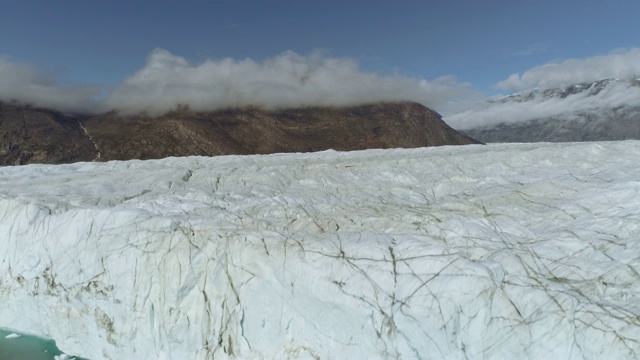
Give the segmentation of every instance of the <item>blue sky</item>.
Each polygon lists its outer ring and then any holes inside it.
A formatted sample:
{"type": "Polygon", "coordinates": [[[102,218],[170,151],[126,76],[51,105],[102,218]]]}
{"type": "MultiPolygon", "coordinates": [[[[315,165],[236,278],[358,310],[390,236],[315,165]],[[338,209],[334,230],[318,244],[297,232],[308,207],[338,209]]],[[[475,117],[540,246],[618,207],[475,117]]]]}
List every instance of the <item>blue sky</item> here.
{"type": "Polygon", "coordinates": [[[353,60],[360,72],[430,81],[449,75],[449,81],[489,95],[512,91],[495,87],[513,74],[519,74],[551,62],[559,63],[571,59],[580,60],[638,48],[640,5],[639,1],[547,0],[530,1],[468,0],[463,1],[299,0],[237,0],[127,0],[1,0],[0,5],[0,55],[7,63],[24,65],[62,86],[100,86],[102,95],[108,93],[149,64],[149,58],[154,49],[163,49],[193,65],[230,58],[239,61],[248,58],[260,63],[289,51],[304,57],[320,49],[324,58],[345,58],[353,60]]]}

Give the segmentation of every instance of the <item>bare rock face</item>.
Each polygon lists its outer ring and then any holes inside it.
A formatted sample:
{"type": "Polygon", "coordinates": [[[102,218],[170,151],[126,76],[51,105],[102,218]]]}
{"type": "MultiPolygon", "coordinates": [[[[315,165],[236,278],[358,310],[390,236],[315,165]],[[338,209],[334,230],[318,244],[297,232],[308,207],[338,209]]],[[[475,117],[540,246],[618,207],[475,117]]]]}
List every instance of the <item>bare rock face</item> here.
{"type": "Polygon", "coordinates": [[[73,116],[66,116],[56,111],[9,104],[0,103],[0,165],[19,165],[33,163],[46,163],[57,164],[91,160],[94,156],[95,148],[88,137],[84,132],[78,118],[73,116]]]}
{"type": "Polygon", "coordinates": [[[4,165],[35,163],[55,163],[81,161],[97,161],[162,158],[172,156],[248,154],[264,154],[282,152],[308,152],[332,149],[343,151],[377,148],[410,148],[432,146],[469,144],[478,142],[454,130],[443,122],[440,115],[419,104],[400,102],[335,108],[323,107],[268,111],[256,108],[235,109],[210,112],[194,112],[182,107],[158,117],[150,117],[145,115],[123,116],[115,112],[81,117],[64,116],[53,111],[28,109],[4,105],[0,126],[5,139],[0,150],[0,163],[4,165]]]}

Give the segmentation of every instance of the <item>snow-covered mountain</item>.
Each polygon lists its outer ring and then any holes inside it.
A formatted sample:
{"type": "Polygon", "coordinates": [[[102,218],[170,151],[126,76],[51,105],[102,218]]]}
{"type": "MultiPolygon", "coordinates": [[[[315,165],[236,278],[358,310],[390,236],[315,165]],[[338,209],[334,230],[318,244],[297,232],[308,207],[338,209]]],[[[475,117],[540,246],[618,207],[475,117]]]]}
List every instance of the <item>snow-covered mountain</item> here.
{"type": "Polygon", "coordinates": [[[277,155],[171,158],[160,160],[0,167],[0,327],[55,339],[63,351],[92,359],[325,358],[457,358],[482,359],[637,358],[640,354],[640,166],[640,141],[602,143],[473,145],[457,147],[277,155]]]}
{"type": "Polygon", "coordinates": [[[485,103],[479,104],[464,112],[450,116],[445,119],[450,125],[472,137],[484,142],[592,141],[611,140],[640,139],[640,79],[627,80],[608,79],[589,83],[583,83],[557,89],[535,90],[492,99],[485,103]]]}

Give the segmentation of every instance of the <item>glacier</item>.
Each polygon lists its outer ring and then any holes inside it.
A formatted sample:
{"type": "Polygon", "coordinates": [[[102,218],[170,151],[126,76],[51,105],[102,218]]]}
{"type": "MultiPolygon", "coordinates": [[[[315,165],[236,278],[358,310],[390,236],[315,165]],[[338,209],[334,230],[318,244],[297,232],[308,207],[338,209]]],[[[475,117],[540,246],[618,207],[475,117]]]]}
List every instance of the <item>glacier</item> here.
{"type": "Polygon", "coordinates": [[[453,147],[241,156],[171,158],[159,160],[0,167],[0,327],[54,339],[63,352],[93,359],[179,359],[242,358],[250,359],[323,358],[507,359],[518,358],[640,358],[640,141],[619,142],[473,145],[453,147]]]}

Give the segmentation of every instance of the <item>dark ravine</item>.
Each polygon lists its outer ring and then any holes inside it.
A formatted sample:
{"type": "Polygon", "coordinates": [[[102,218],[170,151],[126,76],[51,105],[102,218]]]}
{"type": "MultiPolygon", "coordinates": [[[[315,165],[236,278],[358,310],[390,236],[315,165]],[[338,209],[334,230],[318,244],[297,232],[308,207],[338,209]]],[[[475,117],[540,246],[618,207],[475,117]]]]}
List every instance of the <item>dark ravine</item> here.
{"type": "Polygon", "coordinates": [[[66,115],[56,111],[4,103],[0,103],[0,165],[18,165],[36,163],[66,163],[82,161],[99,161],[162,158],[172,156],[250,154],[263,154],[285,152],[310,152],[330,149],[345,151],[378,148],[410,148],[432,146],[472,144],[477,141],[456,131],[447,125],[437,113],[419,104],[406,102],[395,102],[334,108],[324,107],[267,111],[257,108],[234,109],[208,112],[194,112],[183,106],[156,118],[143,115],[125,116],[112,112],[95,115],[66,115]]]}

